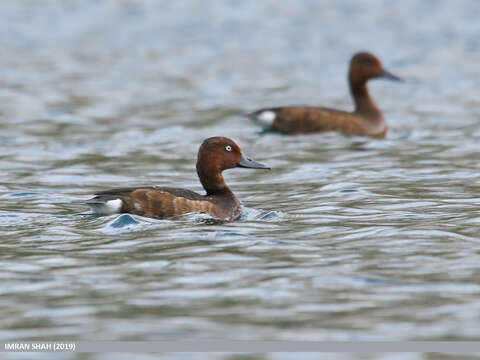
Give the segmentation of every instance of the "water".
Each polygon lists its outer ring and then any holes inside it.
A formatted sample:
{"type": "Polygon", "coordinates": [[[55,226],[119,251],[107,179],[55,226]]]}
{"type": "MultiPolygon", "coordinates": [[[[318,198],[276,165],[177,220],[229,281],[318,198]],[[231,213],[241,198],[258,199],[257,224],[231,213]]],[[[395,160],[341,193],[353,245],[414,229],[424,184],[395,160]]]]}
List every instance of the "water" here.
{"type": "Polygon", "coordinates": [[[0,73],[0,239],[0,338],[6,340],[46,339],[65,340],[164,340],[187,339],[290,340],[480,340],[480,99],[479,3],[474,1],[331,2],[325,1],[222,1],[206,3],[192,0],[179,2],[135,1],[1,2],[0,73]],[[218,135],[233,137],[248,155],[272,167],[271,172],[236,169],[225,172],[228,183],[247,208],[240,222],[222,223],[195,214],[176,221],[151,219],[128,215],[95,217],[76,203],[101,189],[138,184],[174,185],[202,191],[195,172],[195,155],[203,138],[218,135]],[[382,81],[370,82],[372,95],[386,115],[390,129],[386,140],[374,140],[331,134],[292,137],[259,133],[257,126],[239,115],[261,107],[283,104],[313,104],[352,109],[346,82],[347,62],[354,51],[366,49],[378,54],[388,69],[408,80],[404,84],[382,81]]]}

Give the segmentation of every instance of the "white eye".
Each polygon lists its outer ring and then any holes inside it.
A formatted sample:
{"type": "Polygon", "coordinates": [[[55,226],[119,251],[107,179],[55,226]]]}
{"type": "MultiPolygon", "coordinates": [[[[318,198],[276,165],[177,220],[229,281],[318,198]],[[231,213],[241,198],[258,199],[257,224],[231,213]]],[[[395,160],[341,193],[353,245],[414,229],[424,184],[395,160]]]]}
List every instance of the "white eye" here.
{"type": "Polygon", "coordinates": [[[232,147],[229,145],[228,144],[225,148],[225,150],[229,152],[232,151],[232,147]]]}

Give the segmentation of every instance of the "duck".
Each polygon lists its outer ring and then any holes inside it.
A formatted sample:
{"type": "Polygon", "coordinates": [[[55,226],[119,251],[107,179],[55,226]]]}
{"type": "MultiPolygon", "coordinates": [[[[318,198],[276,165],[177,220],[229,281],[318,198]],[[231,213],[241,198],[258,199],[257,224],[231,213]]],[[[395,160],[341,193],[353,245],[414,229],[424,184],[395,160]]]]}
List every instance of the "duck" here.
{"type": "Polygon", "coordinates": [[[367,87],[367,83],[370,79],[381,78],[394,81],[403,81],[401,78],[386,70],[379,59],[370,52],[358,52],[351,58],[348,76],[350,90],[355,106],[354,112],[350,112],[322,107],[308,106],[293,106],[265,108],[246,114],[246,116],[261,124],[265,129],[291,135],[333,131],[340,132],[348,135],[363,136],[375,138],[385,138],[387,131],[387,123],[382,113],[370,96],[367,87]]]}
{"type": "Polygon", "coordinates": [[[198,152],[196,167],[197,173],[201,183],[206,192],[205,196],[185,188],[147,186],[119,188],[98,192],[85,203],[91,207],[94,214],[105,215],[120,213],[128,213],[146,217],[163,219],[175,217],[194,212],[207,214],[225,221],[237,220],[242,215],[242,208],[238,199],[226,184],[222,174],[224,170],[235,168],[263,169],[270,170],[268,166],[242,155],[240,147],[230,138],[222,137],[210,137],[203,141],[198,152]]]}

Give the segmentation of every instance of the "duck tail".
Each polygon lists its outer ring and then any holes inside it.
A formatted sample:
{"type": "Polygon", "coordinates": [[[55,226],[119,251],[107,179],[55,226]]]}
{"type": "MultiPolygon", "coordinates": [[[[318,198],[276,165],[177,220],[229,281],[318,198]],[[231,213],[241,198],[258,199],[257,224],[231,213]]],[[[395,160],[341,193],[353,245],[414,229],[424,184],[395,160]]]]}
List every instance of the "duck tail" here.
{"type": "Polygon", "coordinates": [[[112,214],[121,213],[123,205],[123,201],[120,197],[104,196],[100,195],[85,201],[84,203],[89,206],[94,214],[108,215],[112,214]]]}
{"type": "Polygon", "coordinates": [[[260,125],[265,128],[270,128],[273,124],[277,116],[276,112],[274,109],[270,109],[266,108],[268,109],[262,109],[249,113],[245,114],[245,116],[251,119],[260,125]]]}

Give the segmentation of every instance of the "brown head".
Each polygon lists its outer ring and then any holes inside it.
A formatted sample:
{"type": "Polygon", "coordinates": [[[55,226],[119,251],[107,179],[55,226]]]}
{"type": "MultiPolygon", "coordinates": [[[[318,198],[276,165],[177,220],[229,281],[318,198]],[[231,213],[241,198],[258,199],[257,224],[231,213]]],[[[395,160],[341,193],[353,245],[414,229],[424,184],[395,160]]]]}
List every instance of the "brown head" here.
{"type": "Polygon", "coordinates": [[[378,78],[382,78],[397,81],[402,81],[402,79],[384,69],[382,63],[377,57],[370,53],[366,52],[359,52],[354,55],[351,60],[350,65],[349,74],[349,78],[350,86],[354,89],[355,87],[364,85],[369,79],[378,78]]]}
{"type": "Polygon", "coordinates": [[[257,169],[270,169],[270,168],[247,157],[243,157],[240,147],[231,139],[224,137],[212,137],[205,140],[200,147],[197,159],[197,172],[201,182],[208,195],[228,188],[225,183],[222,175],[222,171],[233,168],[238,167],[257,169]]]}

